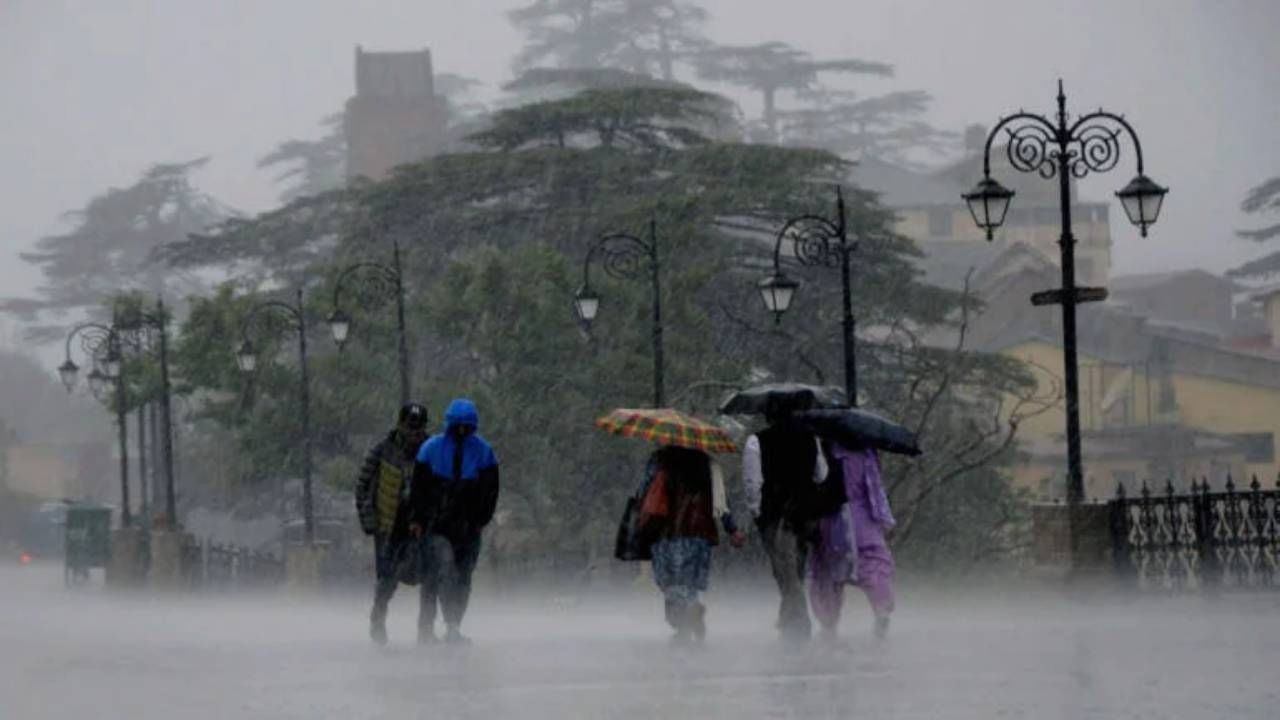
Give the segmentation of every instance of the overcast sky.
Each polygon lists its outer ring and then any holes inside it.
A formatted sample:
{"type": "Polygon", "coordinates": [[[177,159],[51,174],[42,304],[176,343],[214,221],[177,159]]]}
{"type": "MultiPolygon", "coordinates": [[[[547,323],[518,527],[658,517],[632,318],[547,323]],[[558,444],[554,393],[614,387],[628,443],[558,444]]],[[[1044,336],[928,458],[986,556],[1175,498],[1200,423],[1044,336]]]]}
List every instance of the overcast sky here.
{"type": "MultiPolygon", "coordinates": [[[[353,51],[358,42],[370,50],[432,49],[436,70],[468,74],[494,86],[510,78],[510,59],[522,43],[503,13],[522,1],[498,0],[0,0],[0,292],[3,296],[28,293],[40,279],[16,257],[39,236],[58,228],[58,217],[107,187],[128,185],[151,163],[211,155],[213,163],[196,177],[202,188],[243,211],[263,210],[273,205],[278,191],[254,162],[281,139],[316,136],[319,118],[340,108],[353,89],[353,51]]],[[[1257,254],[1258,249],[1232,237],[1231,229],[1248,223],[1237,208],[1246,189],[1280,170],[1280,94],[1275,77],[1280,64],[1280,1],[1261,0],[704,0],[714,17],[708,34],[724,44],[784,40],[822,57],[849,56],[891,62],[898,70],[892,81],[854,81],[864,92],[921,88],[937,97],[932,122],[956,129],[1023,107],[1050,112],[1059,75],[1066,81],[1069,103],[1079,112],[1102,106],[1129,117],[1142,137],[1149,175],[1172,188],[1160,222],[1145,241],[1113,212],[1117,273],[1201,267],[1219,271],[1257,254]]],[[[1086,195],[1108,199],[1132,175],[1131,155],[1120,170],[1085,184],[1086,195]]],[[[755,98],[742,97],[749,113],[756,112],[755,98]]]]}

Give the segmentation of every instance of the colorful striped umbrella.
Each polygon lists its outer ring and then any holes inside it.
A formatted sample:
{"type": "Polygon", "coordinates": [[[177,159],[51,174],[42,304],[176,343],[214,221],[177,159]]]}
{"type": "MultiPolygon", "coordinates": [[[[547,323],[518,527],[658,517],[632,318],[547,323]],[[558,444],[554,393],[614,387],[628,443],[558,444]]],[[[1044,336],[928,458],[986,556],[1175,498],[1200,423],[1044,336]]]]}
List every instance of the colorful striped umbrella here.
{"type": "Polygon", "coordinates": [[[635,409],[619,408],[596,420],[596,426],[614,434],[641,439],[666,445],[674,445],[714,453],[738,453],[738,448],[726,431],[709,423],[672,409],[635,409]]]}

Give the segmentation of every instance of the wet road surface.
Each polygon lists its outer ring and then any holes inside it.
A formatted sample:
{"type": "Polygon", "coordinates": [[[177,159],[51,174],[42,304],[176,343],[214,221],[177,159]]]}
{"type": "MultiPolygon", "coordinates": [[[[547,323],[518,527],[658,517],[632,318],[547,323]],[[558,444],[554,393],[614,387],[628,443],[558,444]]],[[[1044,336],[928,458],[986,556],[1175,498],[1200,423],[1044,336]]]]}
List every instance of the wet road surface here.
{"type": "Polygon", "coordinates": [[[1129,599],[1073,598],[1027,594],[905,596],[888,641],[872,639],[868,614],[856,595],[846,605],[848,647],[785,652],[770,634],[773,609],[768,595],[746,598],[724,591],[709,598],[711,636],[705,649],[689,651],[669,648],[657,592],[566,601],[544,596],[517,601],[480,588],[465,628],[474,645],[420,649],[413,644],[416,594],[402,590],[392,607],[390,647],[378,650],[368,643],[363,597],[121,596],[92,587],[68,592],[56,568],[0,566],[0,716],[3,720],[285,718],[477,718],[861,718],[1054,719],[1280,718],[1280,594],[1230,597],[1214,602],[1197,597],[1129,599]]]}

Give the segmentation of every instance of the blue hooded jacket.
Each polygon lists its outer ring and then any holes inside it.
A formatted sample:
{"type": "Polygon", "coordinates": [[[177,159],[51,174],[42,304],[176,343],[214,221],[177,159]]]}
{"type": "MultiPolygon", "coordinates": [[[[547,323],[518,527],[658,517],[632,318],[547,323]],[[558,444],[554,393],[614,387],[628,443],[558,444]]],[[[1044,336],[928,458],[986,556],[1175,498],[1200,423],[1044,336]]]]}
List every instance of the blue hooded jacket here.
{"type": "Polygon", "coordinates": [[[431,438],[421,446],[417,456],[417,462],[429,466],[433,474],[443,479],[468,481],[478,479],[482,471],[498,464],[497,457],[489,443],[474,432],[463,439],[461,463],[456,476],[454,465],[458,448],[458,439],[452,431],[456,426],[467,425],[477,429],[479,424],[478,410],[472,400],[461,398],[452,401],[445,412],[445,431],[431,438]]]}
{"type": "Polygon", "coordinates": [[[454,432],[458,426],[478,427],[479,417],[475,404],[468,399],[454,399],[445,413],[445,432],[432,437],[421,446],[417,455],[409,503],[410,523],[421,526],[425,531],[458,540],[474,537],[491,520],[495,510],[499,489],[499,471],[497,457],[489,443],[473,431],[460,438],[454,432]]]}

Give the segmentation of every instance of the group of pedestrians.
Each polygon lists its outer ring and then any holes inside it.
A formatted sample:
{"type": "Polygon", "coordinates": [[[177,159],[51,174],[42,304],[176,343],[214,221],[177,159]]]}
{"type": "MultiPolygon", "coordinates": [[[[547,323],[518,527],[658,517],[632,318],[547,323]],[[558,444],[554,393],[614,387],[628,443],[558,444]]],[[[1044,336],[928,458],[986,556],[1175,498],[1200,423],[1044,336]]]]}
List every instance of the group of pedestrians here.
{"type": "MultiPolygon", "coordinates": [[[[894,606],[894,561],[885,538],[894,525],[875,450],[865,447],[850,447],[833,440],[821,440],[797,419],[786,403],[776,403],[766,411],[767,427],[748,437],[742,452],[742,482],[747,507],[769,560],[781,600],[776,625],[785,644],[796,646],[812,638],[811,609],[820,626],[820,638],[836,643],[846,585],[860,587],[872,605],[875,636],[884,638],[894,606]]],[[[675,644],[699,643],[706,634],[706,609],[699,597],[708,587],[712,547],[718,542],[717,520],[735,548],[744,545],[746,537],[728,509],[721,468],[706,452],[665,444],[650,456],[639,498],[640,531],[653,540],[650,550],[654,579],[663,594],[666,620],[673,627],[675,644]]]]}
{"type": "MultiPolygon", "coordinates": [[[[811,614],[818,620],[821,638],[836,641],[846,586],[859,586],[871,602],[876,636],[884,637],[894,605],[894,562],[884,536],[895,525],[882,481],[876,450],[821,438],[797,419],[787,403],[772,403],[765,413],[767,426],[750,436],[743,447],[741,474],[746,505],[769,560],[781,600],[776,626],[787,645],[799,645],[812,638],[811,614]]],[[[491,445],[478,434],[479,414],[471,400],[456,399],[447,407],[443,431],[431,436],[427,409],[413,402],[400,409],[397,426],[369,451],[356,482],[356,502],[362,529],[374,539],[377,572],[369,632],[375,643],[385,644],[388,605],[399,583],[419,586],[418,642],[434,644],[437,608],[444,619],[444,643],[467,643],[460,630],[480,549],[482,530],[493,518],[499,491],[499,464],[491,445]]],[[[722,468],[704,450],[667,443],[651,453],[637,499],[635,534],[644,538],[642,557],[651,559],[654,579],[664,598],[664,612],[677,644],[701,643],[706,633],[706,609],[700,598],[709,585],[712,551],[724,531],[733,547],[742,548],[748,537],[730,513],[722,468]]]]}
{"type": "Polygon", "coordinates": [[[418,627],[418,644],[432,644],[440,640],[435,633],[437,610],[443,616],[446,644],[467,643],[460,630],[470,597],[472,576],[480,551],[482,530],[493,518],[499,492],[499,463],[491,445],[478,434],[479,414],[473,401],[455,398],[446,409],[444,431],[432,436],[428,431],[429,414],[424,406],[411,402],[400,409],[396,428],[368,452],[356,483],[356,505],[363,531],[375,539],[375,590],[370,622],[370,638],[379,645],[387,643],[386,620],[388,605],[399,583],[418,584],[420,600],[418,627]]]}

